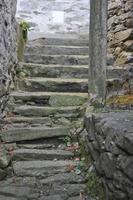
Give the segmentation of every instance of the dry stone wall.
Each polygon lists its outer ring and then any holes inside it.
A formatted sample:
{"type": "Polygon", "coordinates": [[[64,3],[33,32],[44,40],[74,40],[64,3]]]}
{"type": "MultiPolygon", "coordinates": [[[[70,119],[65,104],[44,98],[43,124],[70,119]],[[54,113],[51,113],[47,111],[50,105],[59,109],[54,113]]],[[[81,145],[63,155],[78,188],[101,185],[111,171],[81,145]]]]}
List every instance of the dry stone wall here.
{"type": "Polygon", "coordinates": [[[85,123],[87,132],[83,134],[81,138],[85,137],[83,138],[86,144],[86,148],[90,150],[89,151],[94,161],[94,167],[102,179],[105,186],[106,195],[106,199],[111,200],[132,200],[133,196],[133,150],[133,111],[124,111],[122,112],[100,113],[95,113],[92,115],[89,113],[86,114],[85,123]]]}
{"type": "Polygon", "coordinates": [[[3,117],[5,108],[6,107],[9,96],[9,87],[11,84],[13,72],[14,67],[16,63],[16,23],[15,19],[16,5],[16,0],[1,0],[0,3],[0,119],[3,117]]]}
{"type": "Polygon", "coordinates": [[[122,65],[130,63],[133,63],[133,1],[131,0],[109,0],[108,7],[108,45],[109,49],[114,55],[116,59],[115,65],[122,65]]]}
{"type": "Polygon", "coordinates": [[[115,93],[108,95],[112,97],[111,98],[110,104],[114,107],[115,107],[114,103],[123,107],[125,107],[124,104],[126,104],[126,106],[132,107],[133,105],[133,1],[131,0],[108,0],[108,51],[112,54],[113,54],[115,59],[114,66],[120,68],[122,68],[122,70],[126,69],[127,70],[121,77],[121,79],[116,78],[116,84],[110,86],[114,87],[119,84],[119,87],[115,93]],[[112,98],[113,95],[113,100],[112,98]]]}

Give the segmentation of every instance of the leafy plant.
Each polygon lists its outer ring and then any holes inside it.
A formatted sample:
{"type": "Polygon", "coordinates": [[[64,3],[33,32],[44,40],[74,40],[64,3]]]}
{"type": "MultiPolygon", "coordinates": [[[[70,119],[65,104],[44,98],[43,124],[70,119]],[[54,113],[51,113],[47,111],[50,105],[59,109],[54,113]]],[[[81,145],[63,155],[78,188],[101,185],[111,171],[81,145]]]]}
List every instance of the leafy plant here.
{"type": "Polygon", "coordinates": [[[67,136],[63,137],[58,138],[64,142],[66,146],[70,146],[72,143],[72,138],[70,136],[67,136]]]}
{"type": "Polygon", "coordinates": [[[26,42],[27,38],[28,31],[30,31],[30,26],[28,22],[24,21],[23,20],[20,24],[20,26],[22,30],[22,35],[24,40],[25,40],[26,42]]]}

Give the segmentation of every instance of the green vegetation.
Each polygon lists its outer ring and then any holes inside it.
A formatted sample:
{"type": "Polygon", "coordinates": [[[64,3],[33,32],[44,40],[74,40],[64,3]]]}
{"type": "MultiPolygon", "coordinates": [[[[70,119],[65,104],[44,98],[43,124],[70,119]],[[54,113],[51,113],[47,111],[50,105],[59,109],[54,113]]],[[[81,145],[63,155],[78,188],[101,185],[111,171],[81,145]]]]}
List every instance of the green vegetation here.
{"type": "Polygon", "coordinates": [[[102,181],[98,175],[97,174],[95,170],[95,169],[90,170],[91,166],[93,169],[94,167],[92,167],[92,164],[93,162],[90,154],[87,149],[89,148],[86,147],[86,143],[85,141],[81,141],[80,144],[80,149],[82,165],[81,164],[79,165],[83,168],[81,169],[87,172],[85,172],[86,174],[86,193],[93,198],[99,200],[105,200],[105,196],[104,189],[102,181]]]}
{"type": "Polygon", "coordinates": [[[19,24],[18,33],[18,43],[17,47],[18,61],[22,61],[23,59],[24,51],[26,44],[28,36],[28,31],[30,30],[30,26],[29,23],[28,23],[24,21],[23,21],[19,24]]]}
{"type": "Polygon", "coordinates": [[[88,173],[87,180],[87,185],[86,183],[87,188],[86,186],[86,191],[88,194],[89,195],[93,198],[95,198],[99,200],[105,200],[105,195],[103,187],[103,184],[101,180],[97,175],[96,172],[93,171],[93,172],[88,173]]]}
{"type": "Polygon", "coordinates": [[[29,32],[30,30],[30,26],[28,22],[23,21],[20,23],[20,27],[22,31],[22,36],[25,42],[27,41],[28,30],[29,32]]]}

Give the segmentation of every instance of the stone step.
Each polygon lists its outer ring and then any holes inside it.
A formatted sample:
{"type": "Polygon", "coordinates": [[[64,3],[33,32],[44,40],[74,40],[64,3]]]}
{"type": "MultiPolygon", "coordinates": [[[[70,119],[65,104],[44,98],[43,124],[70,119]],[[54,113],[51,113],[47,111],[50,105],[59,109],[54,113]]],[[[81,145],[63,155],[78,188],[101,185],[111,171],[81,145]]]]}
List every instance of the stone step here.
{"type": "Polygon", "coordinates": [[[69,184],[80,183],[84,183],[85,181],[83,176],[82,175],[78,175],[74,172],[72,172],[70,173],[56,174],[52,176],[50,176],[44,179],[40,179],[42,180],[40,181],[42,185],[45,185],[54,183],[69,184]]]}
{"type": "Polygon", "coordinates": [[[33,63],[49,65],[50,64],[68,65],[88,65],[88,55],[47,55],[39,54],[41,55],[33,54],[25,54],[24,57],[24,61],[28,63],[32,63],[33,61],[33,63]]]}
{"type": "Polygon", "coordinates": [[[43,125],[49,126],[52,125],[51,119],[48,117],[27,117],[19,116],[15,116],[13,117],[7,117],[5,120],[5,121],[6,126],[8,123],[8,125],[12,124],[10,125],[17,124],[22,124],[22,126],[30,126],[38,124],[43,125]]]}
{"type": "Polygon", "coordinates": [[[62,46],[46,45],[34,45],[34,47],[29,45],[28,44],[25,50],[25,53],[31,54],[35,54],[40,55],[40,54],[49,55],[88,55],[89,49],[88,47],[74,46],[62,46]]]}
{"type": "Polygon", "coordinates": [[[43,92],[13,92],[11,95],[11,97],[13,97],[15,101],[15,104],[20,104],[37,105],[50,106],[54,107],[59,106],[78,106],[82,105],[86,102],[88,98],[88,94],[86,93],[61,93],[43,92]]]}
{"type": "Polygon", "coordinates": [[[15,107],[14,112],[15,114],[28,117],[34,117],[32,116],[41,117],[47,117],[47,116],[56,118],[60,117],[71,118],[76,118],[81,116],[79,115],[82,115],[84,111],[84,108],[80,108],[79,106],[71,107],[73,106],[65,107],[46,107],[38,106],[34,106],[22,105],[24,106],[19,106],[15,107]]]}
{"type": "MultiPolygon", "coordinates": [[[[88,65],[89,63],[89,56],[87,55],[47,55],[39,54],[41,55],[34,54],[30,54],[28,53],[24,55],[24,61],[28,63],[44,64],[47,65],[51,64],[68,65],[88,65]]],[[[107,65],[113,65],[114,63],[114,57],[110,54],[108,54],[107,57],[107,65]]]]}
{"type": "MultiPolygon", "coordinates": [[[[17,143],[17,147],[19,148],[26,149],[44,149],[42,150],[47,149],[55,149],[56,148],[54,144],[50,143],[52,144],[44,143],[35,143],[31,144],[33,143],[29,143],[25,142],[27,143],[17,143]]],[[[44,140],[46,140],[45,138],[44,140]]],[[[53,139],[52,140],[53,142],[53,139]]]]}
{"type": "Polygon", "coordinates": [[[61,46],[59,45],[66,46],[89,46],[89,40],[83,39],[77,39],[71,38],[73,39],[69,38],[70,39],[66,38],[38,38],[40,39],[35,39],[28,42],[28,45],[30,45],[34,47],[34,46],[39,45],[57,45],[61,46]]]}
{"type": "Polygon", "coordinates": [[[48,78],[41,78],[35,77],[37,78],[30,78],[19,80],[18,81],[17,86],[20,90],[24,91],[28,91],[32,92],[36,91],[39,92],[43,91],[44,92],[78,92],[88,92],[88,79],[66,79],[48,78]]]}
{"type": "Polygon", "coordinates": [[[68,159],[73,157],[74,155],[73,153],[69,151],[52,149],[50,150],[46,150],[30,149],[18,149],[13,151],[13,155],[12,159],[15,161],[33,161],[38,160],[36,161],[41,160],[52,160],[57,159],[55,160],[64,159],[62,160],[68,159]]]}
{"type": "MultiPolygon", "coordinates": [[[[58,65],[47,65],[31,63],[20,63],[18,68],[17,69],[18,77],[38,77],[57,78],[79,78],[83,79],[83,78],[87,79],[88,77],[88,65],[72,65],[68,66],[58,65]]],[[[126,75],[130,73],[130,68],[117,67],[113,66],[107,66],[107,78],[121,78],[126,75]]]]}
{"type": "Polygon", "coordinates": [[[2,131],[1,134],[2,141],[7,142],[7,143],[21,141],[32,140],[44,138],[52,138],[66,136],[70,134],[70,129],[67,127],[56,127],[52,128],[48,127],[28,127],[30,128],[25,128],[11,129],[2,131]]]}
{"type": "Polygon", "coordinates": [[[17,187],[19,186],[6,185],[8,186],[0,187],[0,200],[24,200],[33,199],[37,199],[39,198],[39,194],[37,189],[35,188],[28,187],[24,186],[24,185],[20,187],[21,186],[17,187]]]}
{"type": "Polygon", "coordinates": [[[71,65],[67,66],[63,65],[47,65],[31,63],[20,63],[19,67],[17,69],[18,77],[39,77],[56,78],[88,78],[88,65],[71,65]]]}
{"type": "Polygon", "coordinates": [[[59,173],[61,174],[62,173],[68,172],[68,167],[70,166],[74,166],[77,164],[73,161],[65,160],[62,160],[58,161],[21,161],[15,162],[13,163],[13,167],[15,175],[25,177],[23,176],[32,177],[38,177],[45,178],[52,175],[59,173]]]}

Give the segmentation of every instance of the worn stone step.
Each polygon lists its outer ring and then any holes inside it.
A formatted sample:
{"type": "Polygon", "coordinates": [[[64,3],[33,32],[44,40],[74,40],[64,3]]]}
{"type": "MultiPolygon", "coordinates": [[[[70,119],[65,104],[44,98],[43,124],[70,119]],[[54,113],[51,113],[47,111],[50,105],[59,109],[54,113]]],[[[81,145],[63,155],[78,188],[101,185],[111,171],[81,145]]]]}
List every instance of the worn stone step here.
{"type": "MultiPolygon", "coordinates": [[[[38,77],[57,78],[79,78],[83,79],[83,78],[87,79],[88,77],[88,65],[72,65],[68,66],[62,65],[47,65],[31,63],[20,63],[18,68],[17,69],[18,77],[38,77]]],[[[130,74],[131,68],[129,67],[126,68],[113,66],[107,66],[107,78],[121,78],[126,75],[130,74]]]]}
{"type": "Polygon", "coordinates": [[[40,78],[36,77],[38,78],[31,78],[23,79],[18,81],[18,88],[23,91],[29,91],[33,92],[35,91],[40,92],[38,91],[49,92],[83,92],[88,92],[88,80],[86,79],[66,79],[48,78],[40,78]]]}
{"type": "Polygon", "coordinates": [[[53,183],[53,186],[50,192],[50,194],[58,194],[62,196],[62,197],[66,197],[63,199],[65,200],[67,196],[67,198],[74,196],[80,195],[80,192],[84,190],[85,189],[85,185],[83,184],[62,184],[58,183],[60,184],[55,183],[54,185],[53,183]]]}
{"type": "Polygon", "coordinates": [[[65,93],[47,92],[14,92],[10,95],[14,98],[15,102],[15,104],[29,104],[34,105],[57,106],[78,106],[82,105],[86,102],[88,98],[88,94],[86,93],[65,93]]]}
{"type": "Polygon", "coordinates": [[[59,45],[66,46],[89,46],[89,40],[84,39],[80,39],[68,38],[70,39],[66,38],[38,38],[40,39],[35,39],[28,42],[28,45],[30,45],[34,47],[36,45],[57,45],[61,46],[59,45]]]}
{"type": "Polygon", "coordinates": [[[52,176],[50,176],[44,179],[40,179],[42,180],[40,181],[42,185],[52,184],[58,182],[56,183],[64,184],[68,184],[81,183],[85,183],[84,177],[82,175],[78,175],[74,172],[69,173],[71,172],[68,173],[56,174],[52,176]]]}
{"type": "MultiPolygon", "coordinates": [[[[28,63],[32,63],[43,64],[47,65],[51,64],[68,65],[88,65],[89,63],[89,56],[87,55],[47,55],[39,54],[41,55],[33,54],[28,54],[28,53],[24,55],[24,61],[28,63]]],[[[113,65],[114,63],[114,57],[110,54],[108,54],[107,57],[107,65],[113,65]]]]}
{"type": "Polygon", "coordinates": [[[22,123],[22,126],[30,126],[38,124],[49,126],[52,125],[51,119],[48,117],[27,117],[19,116],[16,116],[12,117],[8,117],[5,119],[5,123],[9,125],[11,124],[11,125],[15,124],[19,124],[21,125],[22,123]]]}
{"type": "Polygon", "coordinates": [[[73,106],[67,107],[49,107],[35,106],[31,106],[25,105],[23,106],[19,106],[15,107],[14,112],[16,114],[18,114],[22,116],[28,116],[32,117],[30,116],[43,117],[50,116],[55,118],[59,117],[72,118],[76,118],[78,117],[83,113],[84,109],[83,109],[78,106],[72,107],[73,106]]]}
{"type": "MultiPolygon", "coordinates": [[[[51,195],[47,196],[44,196],[39,198],[39,200],[64,200],[64,198],[62,196],[58,195],[51,195]]],[[[66,198],[65,197],[65,199],[66,199],[66,198]]]]}
{"type": "Polygon", "coordinates": [[[71,158],[75,155],[72,152],[63,150],[54,150],[56,149],[52,150],[53,149],[49,150],[45,150],[29,149],[15,149],[17,150],[13,151],[13,155],[12,159],[16,161],[27,161],[38,160],[36,161],[41,160],[51,160],[58,159],[56,160],[62,159],[66,159],[71,158]]]}
{"type": "Polygon", "coordinates": [[[25,144],[21,143],[23,144],[19,143],[21,144],[17,143],[17,147],[24,149],[55,149],[55,145],[53,144],[48,144],[44,143],[40,144],[42,143],[38,144],[39,143],[33,144],[28,143],[30,144],[27,143],[25,144]]]}
{"type": "Polygon", "coordinates": [[[44,138],[49,138],[60,137],[65,136],[70,134],[70,132],[69,128],[65,127],[56,127],[52,128],[48,127],[31,127],[29,128],[23,128],[13,129],[5,130],[1,133],[1,137],[4,142],[15,142],[19,141],[32,140],[44,138]]]}
{"type": "Polygon", "coordinates": [[[21,200],[34,199],[34,198],[38,199],[39,197],[39,190],[38,192],[36,188],[33,188],[25,186],[17,187],[19,186],[6,185],[8,186],[1,186],[0,189],[0,200],[21,200]],[[3,199],[3,197],[4,197],[6,198],[3,199]],[[2,196],[2,199],[1,197],[2,196]]]}
{"type": "Polygon", "coordinates": [[[49,55],[88,55],[89,49],[88,47],[74,46],[63,46],[47,45],[34,45],[34,47],[29,45],[27,45],[25,51],[25,53],[31,54],[35,54],[40,55],[40,54],[49,55]]]}
{"type": "Polygon", "coordinates": [[[47,55],[39,54],[41,55],[33,54],[25,54],[24,57],[24,61],[28,63],[36,63],[48,65],[51,64],[68,65],[87,65],[88,63],[88,55],[47,55]]]}
{"type": "Polygon", "coordinates": [[[22,161],[14,162],[13,165],[14,172],[17,176],[38,177],[45,178],[49,176],[49,175],[53,175],[59,173],[64,173],[68,171],[68,167],[70,166],[74,166],[77,164],[73,161],[65,160],[62,160],[58,161],[22,161]]]}
{"type": "MultiPolygon", "coordinates": [[[[20,199],[14,197],[8,196],[6,196],[3,192],[3,195],[0,195],[0,200],[18,200],[20,199]],[[5,199],[5,198],[6,198],[7,199],[5,199]]],[[[9,193],[9,195],[10,195],[10,194],[9,193]]]]}
{"type": "Polygon", "coordinates": [[[88,65],[71,65],[67,66],[63,65],[47,65],[31,63],[20,63],[18,68],[17,69],[18,77],[39,77],[56,78],[88,78],[88,65]]]}

